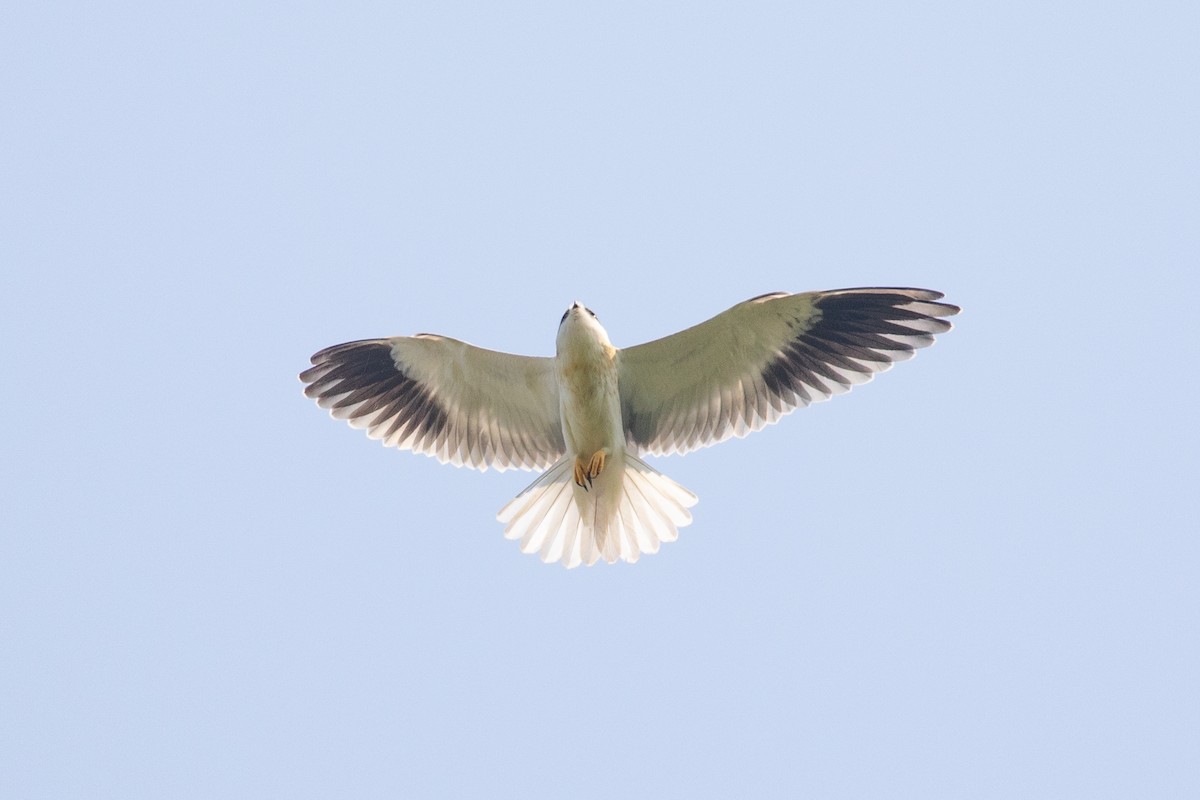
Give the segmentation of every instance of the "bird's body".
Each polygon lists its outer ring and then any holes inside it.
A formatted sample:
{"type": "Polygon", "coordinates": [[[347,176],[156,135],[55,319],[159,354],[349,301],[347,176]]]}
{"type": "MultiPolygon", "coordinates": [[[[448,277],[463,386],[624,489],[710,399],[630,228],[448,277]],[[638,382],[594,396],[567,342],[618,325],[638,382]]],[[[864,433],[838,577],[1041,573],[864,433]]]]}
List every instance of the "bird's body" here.
{"type": "Polygon", "coordinates": [[[588,458],[598,452],[615,455],[618,448],[623,452],[624,436],[621,421],[617,363],[618,351],[610,342],[606,332],[584,307],[577,303],[570,308],[560,325],[556,343],[555,370],[558,380],[560,413],[563,435],[568,451],[578,458],[586,453],[588,458]]]}
{"type": "Polygon", "coordinates": [[[546,561],[561,561],[568,566],[618,560],[636,561],[642,552],[656,552],[663,541],[674,541],[678,528],[692,519],[687,508],[695,502],[694,495],[627,454],[619,388],[619,353],[591,311],[577,302],[564,315],[559,327],[554,363],[565,454],[561,460],[498,513],[509,538],[519,539],[523,552],[539,552],[546,561]]]}
{"type": "Polygon", "coordinates": [[[313,356],[313,367],[301,374],[309,397],[386,444],[432,455],[445,462],[476,467],[545,469],[541,476],[497,514],[508,538],[519,540],[522,551],[570,566],[623,560],[632,562],[678,536],[678,528],[689,524],[696,496],[640,460],[639,455],[685,452],[761,428],[794,409],[845,391],[913,354],[952,326],[941,318],[959,312],[957,307],[937,302],[941,293],[917,289],[871,288],[797,294],[773,293],[748,300],[704,323],[656,341],[623,350],[615,347],[593,313],[577,302],[561,318],[554,358],[525,357],[485,350],[455,340],[429,334],[352,342],[328,348],[313,356]]]}

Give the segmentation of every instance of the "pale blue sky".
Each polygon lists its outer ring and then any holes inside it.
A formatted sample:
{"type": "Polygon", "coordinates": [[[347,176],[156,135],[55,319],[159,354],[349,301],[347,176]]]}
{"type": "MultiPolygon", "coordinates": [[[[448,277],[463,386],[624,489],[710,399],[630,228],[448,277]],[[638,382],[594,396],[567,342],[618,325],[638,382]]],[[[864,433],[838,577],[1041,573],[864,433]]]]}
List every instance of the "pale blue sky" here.
{"type": "Polygon", "coordinates": [[[1194,3],[392,3],[267,5],[240,3],[18,4],[0,29],[0,337],[6,403],[0,512],[0,796],[17,798],[516,797],[1124,798],[1200,796],[1200,612],[1194,335],[1200,246],[1200,15],[1194,3]],[[296,376],[316,349],[353,338],[435,331],[497,349],[548,356],[562,309],[578,298],[596,310],[618,346],[657,338],[761,293],[884,284],[937,288],[965,309],[955,332],[869,385],[746,439],[654,464],[702,498],[679,541],[637,564],[566,571],[520,554],[493,515],[532,475],[467,472],[378,446],[305,400],[296,376]]]}

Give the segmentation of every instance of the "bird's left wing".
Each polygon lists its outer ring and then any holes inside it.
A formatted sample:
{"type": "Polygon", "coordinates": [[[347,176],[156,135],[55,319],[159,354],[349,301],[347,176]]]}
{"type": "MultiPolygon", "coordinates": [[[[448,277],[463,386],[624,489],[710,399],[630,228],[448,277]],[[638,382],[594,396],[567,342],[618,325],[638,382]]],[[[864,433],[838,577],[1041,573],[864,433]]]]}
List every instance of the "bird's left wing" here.
{"type": "Polygon", "coordinates": [[[344,419],[385,444],[435,457],[443,462],[480,469],[497,468],[545,469],[565,453],[560,420],[557,383],[551,358],[527,357],[487,350],[450,338],[428,334],[358,341],[326,348],[312,356],[313,367],[300,374],[307,395],[337,418],[344,419]]]}
{"type": "Polygon", "coordinates": [[[936,291],[902,288],[861,288],[799,294],[775,293],[748,300],[699,325],[652,342],[619,351],[619,387],[627,442],[635,451],[655,454],[682,453],[759,429],[793,410],[845,391],[933,343],[933,335],[950,329],[952,324],[940,318],[958,313],[957,306],[937,302],[943,295],[936,291]]]}

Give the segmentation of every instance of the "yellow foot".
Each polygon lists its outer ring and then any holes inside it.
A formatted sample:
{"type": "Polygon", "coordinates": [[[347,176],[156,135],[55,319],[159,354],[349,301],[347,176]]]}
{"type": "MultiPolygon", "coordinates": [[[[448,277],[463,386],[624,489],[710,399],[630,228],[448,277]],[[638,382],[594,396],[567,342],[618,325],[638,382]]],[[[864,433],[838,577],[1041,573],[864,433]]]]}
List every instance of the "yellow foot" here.
{"type": "Polygon", "coordinates": [[[574,466],[574,477],[575,483],[586,490],[590,487],[594,478],[598,476],[605,466],[607,453],[604,449],[594,452],[589,462],[585,465],[582,459],[577,457],[574,466]]]}

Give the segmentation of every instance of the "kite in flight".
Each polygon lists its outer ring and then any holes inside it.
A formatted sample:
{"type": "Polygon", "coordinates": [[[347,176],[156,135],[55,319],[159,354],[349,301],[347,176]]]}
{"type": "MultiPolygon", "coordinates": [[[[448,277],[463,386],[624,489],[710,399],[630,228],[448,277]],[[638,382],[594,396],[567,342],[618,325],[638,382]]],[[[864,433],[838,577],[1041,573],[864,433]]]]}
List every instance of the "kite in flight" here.
{"type": "Polygon", "coordinates": [[[521,550],[569,567],[619,559],[632,562],[678,537],[678,528],[689,524],[696,495],[643,462],[639,456],[684,453],[762,428],[795,409],[849,390],[905,359],[953,327],[944,318],[960,312],[936,291],[906,288],[855,288],[794,294],[771,293],[745,301],[692,328],[631,348],[615,348],[594,313],[576,301],[561,317],[555,357],[528,357],[482,349],[458,340],[430,334],[356,341],[329,347],[312,356],[312,367],[300,374],[308,397],[385,445],[432,456],[445,463],[476,468],[545,470],[540,477],[497,513],[507,538],[519,540],[521,550]]]}

